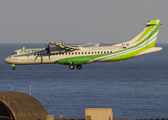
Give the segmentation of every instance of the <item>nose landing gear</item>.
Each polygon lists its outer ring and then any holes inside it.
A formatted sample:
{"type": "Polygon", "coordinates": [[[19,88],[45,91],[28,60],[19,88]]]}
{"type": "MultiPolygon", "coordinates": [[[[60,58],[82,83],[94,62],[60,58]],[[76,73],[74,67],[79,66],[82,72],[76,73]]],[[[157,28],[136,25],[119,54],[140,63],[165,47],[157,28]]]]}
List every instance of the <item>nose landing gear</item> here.
{"type": "Polygon", "coordinates": [[[12,67],[12,70],[15,70],[15,67],[12,67]]]}
{"type": "Polygon", "coordinates": [[[10,66],[12,66],[12,70],[15,70],[15,66],[17,65],[13,64],[10,66]]]}

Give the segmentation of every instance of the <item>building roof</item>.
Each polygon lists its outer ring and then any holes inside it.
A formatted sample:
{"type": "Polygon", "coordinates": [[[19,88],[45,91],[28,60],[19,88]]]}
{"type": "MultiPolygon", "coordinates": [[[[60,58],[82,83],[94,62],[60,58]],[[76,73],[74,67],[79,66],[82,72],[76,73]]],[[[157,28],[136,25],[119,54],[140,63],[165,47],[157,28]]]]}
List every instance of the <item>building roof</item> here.
{"type": "MultiPolygon", "coordinates": [[[[24,93],[14,92],[3,92],[5,93],[0,93],[0,103],[1,103],[0,105],[5,105],[11,112],[14,118],[14,120],[35,120],[39,119],[42,120],[46,120],[46,117],[48,114],[45,108],[44,107],[37,99],[30,95],[24,93]]],[[[0,106],[0,107],[1,109],[2,107],[0,106]]],[[[5,107],[4,109],[6,109],[5,107]]],[[[3,116],[2,114],[1,116],[3,116]]]]}

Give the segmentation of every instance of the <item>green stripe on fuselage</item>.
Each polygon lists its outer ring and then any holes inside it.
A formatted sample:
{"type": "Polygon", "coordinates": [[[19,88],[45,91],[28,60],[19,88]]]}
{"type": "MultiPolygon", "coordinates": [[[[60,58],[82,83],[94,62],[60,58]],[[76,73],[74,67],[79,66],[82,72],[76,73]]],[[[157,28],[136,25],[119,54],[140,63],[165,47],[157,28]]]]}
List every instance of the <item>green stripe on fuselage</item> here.
{"type": "Polygon", "coordinates": [[[115,57],[102,61],[105,62],[118,61],[132,58],[138,54],[152,47],[148,47],[153,45],[154,43],[155,45],[155,41],[153,42],[150,44],[149,45],[149,46],[144,47],[138,50],[125,54],[118,57],[118,58],[115,57]]]}
{"type": "MultiPolygon", "coordinates": [[[[91,60],[95,58],[101,57],[113,54],[115,53],[107,53],[105,54],[99,54],[93,55],[79,56],[66,58],[58,60],[57,63],[62,64],[69,64],[73,63],[77,65],[80,64],[86,64],[91,60]]],[[[117,52],[119,52],[118,50],[117,52]]]]}

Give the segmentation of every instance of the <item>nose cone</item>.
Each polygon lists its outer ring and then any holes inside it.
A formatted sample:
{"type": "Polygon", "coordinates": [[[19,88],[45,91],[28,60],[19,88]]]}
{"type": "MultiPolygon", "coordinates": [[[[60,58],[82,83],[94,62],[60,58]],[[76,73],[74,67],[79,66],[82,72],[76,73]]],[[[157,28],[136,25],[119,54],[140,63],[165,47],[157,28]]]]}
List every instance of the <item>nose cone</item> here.
{"type": "Polygon", "coordinates": [[[3,62],[10,63],[9,57],[6,57],[4,60],[5,61],[3,62]]]}
{"type": "Polygon", "coordinates": [[[7,63],[8,59],[7,61],[8,58],[5,58],[4,61],[5,62],[7,63]]]}

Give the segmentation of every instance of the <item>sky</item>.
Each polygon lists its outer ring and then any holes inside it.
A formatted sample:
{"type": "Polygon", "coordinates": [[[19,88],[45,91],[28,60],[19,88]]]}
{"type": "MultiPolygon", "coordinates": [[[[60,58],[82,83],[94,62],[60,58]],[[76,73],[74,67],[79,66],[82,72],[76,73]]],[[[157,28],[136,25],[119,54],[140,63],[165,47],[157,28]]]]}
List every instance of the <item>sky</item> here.
{"type": "Polygon", "coordinates": [[[155,19],[161,19],[163,24],[160,28],[159,34],[156,43],[168,43],[168,37],[167,39],[168,29],[168,10],[167,3],[168,5],[168,0],[0,0],[0,43],[46,43],[48,38],[49,41],[61,42],[62,40],[66,43],[87,43],[91,42],[114,43],[119,43],[128,41],[132,39],[141,32],[144,28],[148,20],[155,19]]]}

